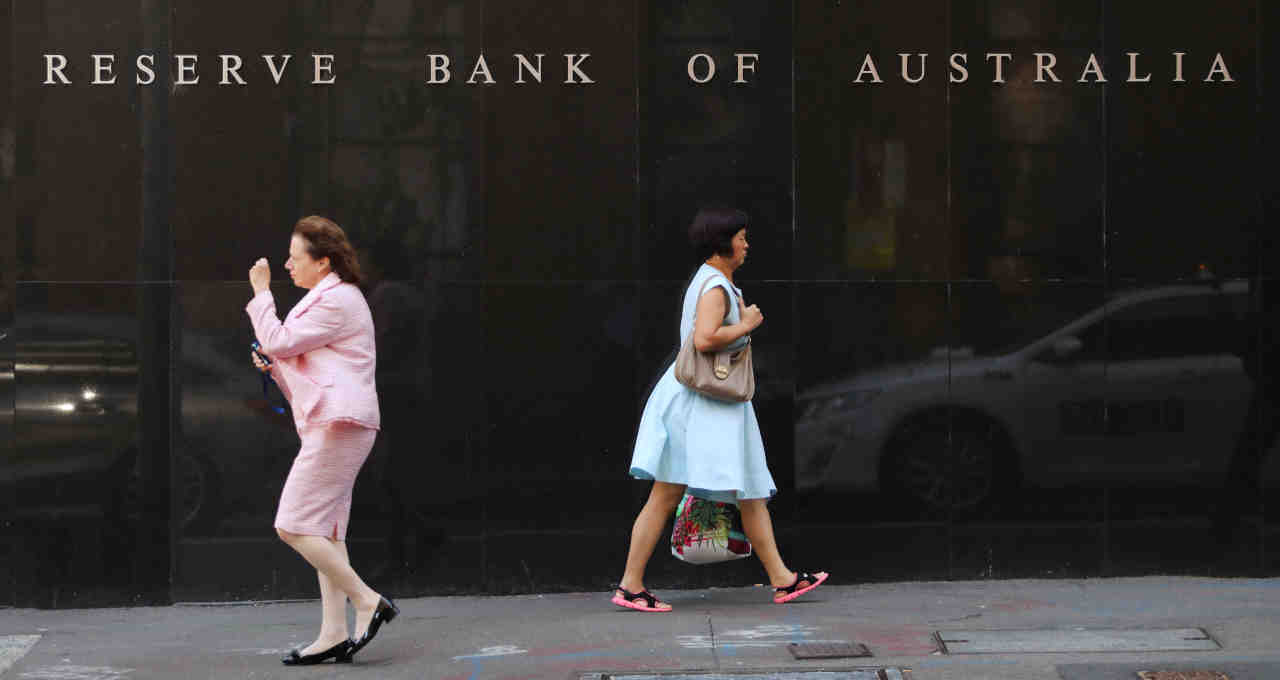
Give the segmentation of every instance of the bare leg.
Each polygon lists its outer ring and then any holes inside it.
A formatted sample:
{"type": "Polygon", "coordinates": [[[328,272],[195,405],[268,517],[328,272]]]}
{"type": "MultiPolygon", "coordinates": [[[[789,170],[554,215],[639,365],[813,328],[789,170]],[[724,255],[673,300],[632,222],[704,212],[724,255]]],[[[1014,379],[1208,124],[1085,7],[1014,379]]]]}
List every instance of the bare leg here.
{"type": "MultiPolygon", "coordinates": [[[[649,560],[669,520],[673,517],[675,509],[682,497],[685,489],[684,485],[655,481],[645,505],[635,520],[624,574],[620,584],[621,588],[634,593],[644,591],[644,574],[649,560]]],[[[660,608],[670,607],[664,603],[659,603],[660,608]]]]}
{"type": "MultiPolygon", "coordinates": [[[[355,619],[356,633],[352,638],[357,639],[366,631],[381,598],[376,592],[371,590],[376,596],[372,604],[366,608],[359,607],[355,607],[355,619]]],[[[341,550],[344,561],[349,565],[349,553],[345,541],[338,541],[334,543],[341,550]]]]}
{"type": "MultiPolygon", "coordinates": [[[[318,536],[300,535],[277,529],[279,536],[306,559],[316,570],[329,579],[330,584],[349,598],[356,610],[356,639],[365,632],[380,600],[380,595],[363,582],[350,565],[345,543],[318,536]]],[[[342,617],[345,623],[345,604],[342,617]]]]}
{"type": "Polygon", "coordinates": [[[739,501],[739,508],[742,516],[745,532],[752,545],[754,551],[766,570],[772,585],[776,587],[790,586],[795,582],[796,574],[788,569],[781,557],[775,541],[771,519],[766,499],[745,499],[739,501]]]}
{"type": "Polygon", "coordinates": [[[331,648],[349,637],[346,616],[347,595],[336,586],[324,573],[317,571],[321,594],[323,618],[319,636],[313,644],[300,652],[304,655],[318,653],[331,648]]]}

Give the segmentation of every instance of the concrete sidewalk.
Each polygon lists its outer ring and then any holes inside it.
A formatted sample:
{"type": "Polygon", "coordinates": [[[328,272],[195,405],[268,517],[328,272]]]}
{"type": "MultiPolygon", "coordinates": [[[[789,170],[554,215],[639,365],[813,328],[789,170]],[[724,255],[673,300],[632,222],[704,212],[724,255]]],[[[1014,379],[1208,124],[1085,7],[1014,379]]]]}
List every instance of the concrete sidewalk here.
{"type": "MultiPolygon", "coordinates": [[[[287,668],[277,658],[289,648],[310,643],[318,628],[318,602],[84,610],[0,610],[0,675],[21,680],[99,680],[159,678],[429,678],[445,680],[540,678],[558,679],[679,671],[744,672],[899,668],[916,680],[1136,679],[1136,670],[1212,669],[1226,671],[1232,680],[1280,679],[1280,580],[1149,577],[1131,579],[941,582],[822,587],[789,605],[772,605],[768,589],[753,588],[659,592],[677,609],[669,614],[649,614],[618,609],[604,592],[510,597],[453,597],[398,600],[403,612],[352,665],[287,668]],[[1203,628],[1216,649],[1211,651],[942,653],[935,634],[961,631],[1053,630],[1065,640],[1076,629],[1182,629],[1203,628]],[[788,650],[788,642],[862,642],[874,653],[872,658],[796,661],[788,650]]],[[[846,673],[849,678],[873,677],[862,673],[846,673]]]]}

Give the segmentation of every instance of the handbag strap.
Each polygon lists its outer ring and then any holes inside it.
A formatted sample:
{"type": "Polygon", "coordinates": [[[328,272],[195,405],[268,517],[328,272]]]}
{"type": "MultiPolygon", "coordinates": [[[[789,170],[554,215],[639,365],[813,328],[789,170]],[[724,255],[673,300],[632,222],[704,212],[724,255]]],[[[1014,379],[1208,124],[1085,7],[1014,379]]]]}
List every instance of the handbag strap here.
{"type": "MultiPolygon", "coordinates": [[[[695,313],[694,317],[696,325],[696,313],[698,300],[704,295],[709,285],[718,278],[724,279],[724,275],[717,272],[706,279],[701,288],[695,301],[695,313]]],[[[728,300],[723,320],[729,318],[731,311],[731,306],[736,298],[736,294],[730,293],[728,296],[728,300]]],[[[732,285],[725,278],[725,282],[732,289],[732,285]]]]}
{"type": "MultiPolygon", "coordinates": [[[[706,291],[709,284],[710,284],[718,278],[723,279],[728,288],[737,290],[732,283],[727,280],[722,273],[716,272],[707,278],[702,285],[695,301],[695,311],[693,324],[696,328],[696,314],[697,302],[706,291]]],[[[745,336],[746,342],[743,346],[732,352],[725,353],[727,357],[731,355],[735,357],[747,347],[751,342],[751,337],[749,334],[745,336]]],[[[729,295],[728,305],[732,305],[738,298],[737,292],[730,292],[729,295]]],[[[724,319],[728,319],[731,314],[731,307],[727,306],[725,311],[724,319]]],[[[684,339],[686,343],[694,331],[691,327],[690,335],[684,339]]],[[[681,316],[683,314],[683,300],[682,302],[681,316]]]]}

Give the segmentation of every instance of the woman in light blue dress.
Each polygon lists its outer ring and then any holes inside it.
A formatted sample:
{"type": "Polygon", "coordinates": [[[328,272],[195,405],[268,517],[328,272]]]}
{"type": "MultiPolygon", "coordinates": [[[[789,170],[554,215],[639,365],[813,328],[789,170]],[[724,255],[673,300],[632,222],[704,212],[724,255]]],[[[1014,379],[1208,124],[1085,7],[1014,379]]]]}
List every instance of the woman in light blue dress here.
{"type": "MultiPolygon", "coordinates": [[[[672,366],[667,369],[649,396],[641,420],[630,469],[632,477],[654,481],[649,497],[634,523],[625,571],[612,600],[617,605],[642,611],[665,612],[672,608],[649,593],[643,583],[645,567],[685,491],[700,498],[738,504],[745,530],[775,589],[774,602],[785,603],[818,586],[829,576],[825,573],[792,572],[783,561],[776,546],[767,502],[777,491],[767,465],[764,446],[752,403],[711,399],[678,383],[672,366]]],[[[746,346],[750,333],[762,324],[763,316],[757,305],[745,305],[741,292],[733,283],[733,274],[744,263],[749,246],[746,239],[747,215],[739,210],[718,207],[700,209],[690,228],[690,238],[703,262],[686,290],[680,324],[680,344],[692,334],[695,348],[702,353],[746,346]]]]}

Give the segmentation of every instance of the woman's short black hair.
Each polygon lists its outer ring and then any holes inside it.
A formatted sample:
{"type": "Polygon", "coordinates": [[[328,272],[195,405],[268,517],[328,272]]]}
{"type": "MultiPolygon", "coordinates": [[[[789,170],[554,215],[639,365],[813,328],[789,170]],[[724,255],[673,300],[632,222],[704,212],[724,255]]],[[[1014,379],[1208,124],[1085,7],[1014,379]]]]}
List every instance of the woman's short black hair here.
{"type": "Polygon", "coordinates": [[[705,260],[716,254],[728,256],[733,255],[732,238],[741,230],[748,226],[749,218],[745,212],[722,205],[709,205],[699,209],[689,229],[690,242],[694,246],[700,260],[705,260]]]}

